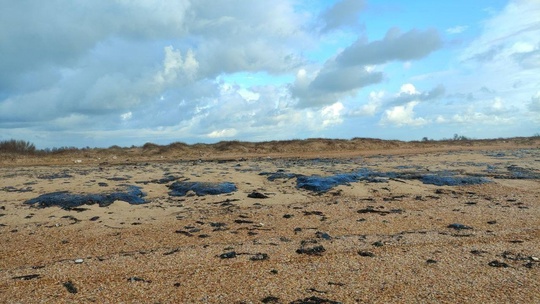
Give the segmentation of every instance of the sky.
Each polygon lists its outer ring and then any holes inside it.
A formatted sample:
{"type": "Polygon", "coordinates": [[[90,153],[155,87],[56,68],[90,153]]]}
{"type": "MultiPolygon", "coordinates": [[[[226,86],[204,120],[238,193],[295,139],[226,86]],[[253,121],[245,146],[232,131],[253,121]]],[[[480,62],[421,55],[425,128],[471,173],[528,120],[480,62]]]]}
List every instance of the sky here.
{"type": "Polygon", "coordinates": [[[19,139],[33,142],[38,148],[77,147],[141,146],[145,143],[168,144],[173,142],[204,143],[233,140],[260,141],[314,138],[349,138],[360,137],[411,140],[452,138],[454,134],[475,138],[495,138],[540,134],[540,0],[457,0],[453,1],[327,0],[100,0],[84,1],[56,0],[0,0],[0,140],[19,139]]]}

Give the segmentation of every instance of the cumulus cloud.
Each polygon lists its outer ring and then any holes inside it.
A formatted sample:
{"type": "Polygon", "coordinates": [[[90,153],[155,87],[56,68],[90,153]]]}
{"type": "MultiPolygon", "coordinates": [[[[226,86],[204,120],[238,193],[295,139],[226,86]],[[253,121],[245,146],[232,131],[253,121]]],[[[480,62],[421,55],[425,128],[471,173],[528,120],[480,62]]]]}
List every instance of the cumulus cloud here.
{"type": "Polygon", "coordinates": [[[321,13],[320,18],[325,24],[322,30],[324,32],[329,31],[343,27],[349,27],[353,28],[359,25],[359,16],[360,12],[364,9],[365,5],[365,1],[361,0],[342,0],[337,2],[332,6],[326,10],[321,13]]]}
{"type": "Polygon", "coordinates": [[[408,103],[412,101],[419,101],[417,102],[433,100],[443,97],[445,93],[445,87],[441,84],[437,86],[431,90],[426,92],[419,92],[412,83],[401,85],[400,92],[393,97],[387,100],[386,105],[402,105],[408,103]]]}
{"type": "Polygon", "coordinates": [[[385,95],[385,91],[373,91],[369,93],[368,102],[360,107],[349,111],[348,115],[353,117],[364,116],[372,116],[376,114],[379,110],[384,100],[385,95]]]}
{"type": "Polygon", "coordinates": [[[416,101],[412,101],[404,105],[400,106],[396,106],[386,110],[381,120],[381,124],[385,125],[390,124],[398,126],[420,126],[429,122],[425,119],[420,117],[415,117],[414,108],[420,102],[416,101]]]}
{"type": "Polygon", "coordinates": [[[388,31],[383,39],[367,43],[361,38],[347,48],[336,58],[336,62],[342,65],[369,65],[380,64],[395,60],[399,60],[403,61],[420,59],[428,55],[442,46],[442,42],[438,32],[433,29],[423,31],[415,29],[403,33],[397,28],[393,28],[388,31]]]}

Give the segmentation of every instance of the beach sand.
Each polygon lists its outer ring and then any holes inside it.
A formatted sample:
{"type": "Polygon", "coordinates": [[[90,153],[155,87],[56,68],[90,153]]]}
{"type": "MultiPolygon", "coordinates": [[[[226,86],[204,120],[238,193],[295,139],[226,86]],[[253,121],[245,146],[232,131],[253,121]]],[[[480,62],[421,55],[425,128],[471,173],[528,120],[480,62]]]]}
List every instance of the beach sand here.
{"type": "Polygon", "coordinates": [[[359,153],[289,154],[281,157],[235,153],[227,157],[192,159],[167,157],[156,160],[114,158],[65,163],[14,162],[0,167],[0,302],[5,303],[540,303],[540,149],[536,147],[487,146],[476,148],[449,149],[383,150],[359,153]],[[124,192],[127,185],[138,186],[145,194],[145,205],[116,200],[106,206],[91,204],[70,209],[24,204],[40,195],[61,191],[79,195],[124,192]],[[176,182],[233,183],[237,189],[231,193],[199,196],[190,191],[187,196],[171,196],[169,186],[176,182]],[[327,191],[314,191],[298,187],[299,176],[337,176],[351,173],[357,180],[332,187],[327,191]],[[430,176],[450,178],[466,177],[457,185],[440,185],[425,183],[430,176]],[[371,172],[373,178],[360,178],[359,173],[371,172]]]}

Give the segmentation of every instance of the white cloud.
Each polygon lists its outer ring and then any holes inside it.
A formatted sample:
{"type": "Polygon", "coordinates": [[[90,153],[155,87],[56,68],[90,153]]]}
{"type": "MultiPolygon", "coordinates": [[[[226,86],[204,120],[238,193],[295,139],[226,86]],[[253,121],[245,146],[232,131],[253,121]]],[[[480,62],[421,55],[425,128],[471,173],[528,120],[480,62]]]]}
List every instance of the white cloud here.
{"type": "Polygon", "coordinates": [[[123,121],[130,120],[132,117],[132,112],[127,112],[120,115],[120,116],[123,121]]]}
{"type": "Polygon", "coordinates": [[[341,112],[344,110],[344,106],[341,102],[337,102],[332,105],[322,108],[321,112],[322,120],[323,118],[322,125],[323,127],[327,127],[327,126],[339,124],[343,122],[343,120],[341,116],[341,112]]]}
{"type": "Polygon", "coordinates": [[[415,95],[419,94],[419,93],[416,89],[413,84],[408,83],[403,85],[402,85],[400,89],[399,93],[403,93],[411,95],[415,95]]]}
{"type": "Polygon", "coordinates": [[[389,124],[400,126],[420,126],[428,123],[428,121],[421,117],[415,118],[414,107],[419,103],[416,101],[412,101],[402,106],[395,106],[388,110],[386,110],[380,123],[384,125],[389,124]]]}
{"type": "Polygon", "coordinates": [[[458,26],[456,26],[446,29],[446,32],[449,34],[459,34],[467,30],[468,28],[468,26],[460,25],[458,26]]]}
{"type": "Polygon", "coordinates": [[[385,91],[373,91],[369,93],[368,102],[360,107],[356,109],[352,110],[347,114],[350,116],[372,116],[376,114],[381,106],[383,102],[385,95],[385,91]]]}
{"type": "Polygon", "coordinates": [[[207,134],[207,137],[212,138],[228,138],[233,137],[238,133],[237,130],[233,129],[224,129],[220,130],[212,131],[211,133],[207,134]]]}

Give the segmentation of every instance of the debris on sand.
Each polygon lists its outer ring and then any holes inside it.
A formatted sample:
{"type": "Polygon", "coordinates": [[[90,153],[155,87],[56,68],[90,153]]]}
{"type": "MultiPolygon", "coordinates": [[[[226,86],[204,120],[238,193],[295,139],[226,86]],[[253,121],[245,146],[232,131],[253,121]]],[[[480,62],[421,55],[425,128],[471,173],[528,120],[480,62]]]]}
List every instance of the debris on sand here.
{"type": "Polygon", "coordinates": [[[30,280],[40,278],[40,275],[38,274],[31,274],[29,275],[25,275],[12,277],[12,279],[17,280],[30,280]]]}
{"type": "Polygon", "coordinates": [[[475,185],[488,183],[491,181],[485,177],[467,176],[455,176],[449,173],[445,174],[434,174],[424,175],[420,180],[425,184],[431,184],[439,186],[456,186],[471,185],[475,185]]]}
{"type": "Polygon", "coordinates": [[[231,252],[227,252],[220,255],[218,256],[222,259],[227,259],[236,258],[237,254],[235,251],[229,251],[231,252]]]}
{"type": "Polygon", "coordinates": [[[465,225],[463,224],[457,223],[453,223],[449,225],[446,227],[451,228],[457,230],[467,230],[474,229],[470,226],[465,225]]]}
{"type": "Polygon", "coordinates": [[[492,261],[487,264],[492,267],[503,268],[511,267],[506,263],[495,260],[492,261]]]}
{"type": "Polygon", "coordinates": [[[341,304],[341,302],[334,301],[327,299],[321,298],[314,296],[306,298],[297,300],[290,302],[290,304],[341,304]]]}
{"type": "Polygon", "coordinates": [[[296,253],[301,254],[312,255],[316,255],[318,256],[323,255],[321,254],[327,250],[321,245],[317,245],[319,246],[305,248],[303,247],[300,248],[296,250],[296,253]]]}
{"type": "Polygon", "coordinates": [[[55,206],[61,207],[62,209],[69,210],[84,205],[88,205],[97,204],[101,207],[105,207],[110,205],[115,201],[124,201],[130,204],[143,204],[148,202],[143,197],[147,195],[143,192],[142,192],[140,187],[129,185],[124,185],[125,189],[116,192],[101,194],[72,194],[67,191],[51,192],[53,193],[44,194],[32,199],[26,201],[25,204],[34,205],[39,208],[55,206]]]}
{"type": "Polygon", "coordinates": [[[74,285],[72,281],[66,281],[68,282],[64,282],[63,285],[69,293],[73,293],[74,294],[78,292],[78,290],[75,285],[74,285]]]}
{"type": "Polygon", "coordinates": [[[189,191],[193,191],[197,196],[211,195],[226,194],[231,193],[237,191],[237,188],[235,184],[230,182],[217,183],[205,182],[183,182],[177,181],[167,187],[171,190],[169,193],[170,196],[185,196],[189,191]]]}

